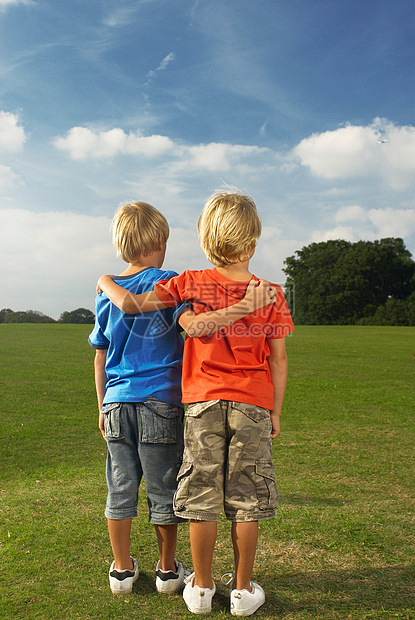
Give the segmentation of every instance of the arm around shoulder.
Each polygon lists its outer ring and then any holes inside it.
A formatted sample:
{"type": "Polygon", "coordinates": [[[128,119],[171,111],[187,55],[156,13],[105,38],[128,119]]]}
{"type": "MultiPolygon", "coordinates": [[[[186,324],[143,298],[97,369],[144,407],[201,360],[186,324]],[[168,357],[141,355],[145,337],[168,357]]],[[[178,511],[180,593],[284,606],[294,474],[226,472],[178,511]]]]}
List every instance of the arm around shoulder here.
{"type": "Polygon", "coordinates": [[[105,293],[112,303],[125,313],[130,314],[134,314],[164,309],[166,306],[158,297],[154,291],[138,294],[134,294],[112,281],[114,276],[104,275],[99,278],[97,285],[97,292],[101,292],[105,293]]]}
{"type": "Polygon", "coordinates": [[[221,309],[198,314],[197,316],[190,308],[183,311],[179,318],[179,324],[189,337],[196,337],[209,336],[218,331],[227,327],[231,324],[247,315],[259,309],[272,303],[275,299],[276,291],[267,281],[261,280],[258,282],[252,279],[247,288],[244,298],[238,302],[234,304],[221,309]]]}

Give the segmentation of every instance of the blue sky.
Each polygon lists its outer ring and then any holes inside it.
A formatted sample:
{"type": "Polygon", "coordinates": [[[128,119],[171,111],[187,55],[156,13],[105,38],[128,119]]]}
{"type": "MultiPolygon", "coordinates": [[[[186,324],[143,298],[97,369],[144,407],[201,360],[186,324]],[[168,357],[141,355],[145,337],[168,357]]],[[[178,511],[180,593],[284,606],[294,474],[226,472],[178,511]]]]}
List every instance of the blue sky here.
{"type": "Polygon", "coordinates": [[[410,252],[415,253],[415,182],[414,29],[415,3],[411,0],[313,0],[133,0],[69,0],[59,3],[48,0],[0,0],[0,308],[39,310],[57,319],[62,311],[83,307],[93,309],[95,282],[101,273],[120,273],[124,264],[115,257],[108,228],[117,205],[128,200],[146,200],[164,212],[172,229],[164,267],[179,270],[209,266],[197,243],[196,223],[207,196],[224,184],[238,187],[254,198],[263,221],[263,233],[251,266],[255,274],[283,284],[283,259],[312,242],[335,238],[372,240],[392,236],[403,237],[410,252]]]}

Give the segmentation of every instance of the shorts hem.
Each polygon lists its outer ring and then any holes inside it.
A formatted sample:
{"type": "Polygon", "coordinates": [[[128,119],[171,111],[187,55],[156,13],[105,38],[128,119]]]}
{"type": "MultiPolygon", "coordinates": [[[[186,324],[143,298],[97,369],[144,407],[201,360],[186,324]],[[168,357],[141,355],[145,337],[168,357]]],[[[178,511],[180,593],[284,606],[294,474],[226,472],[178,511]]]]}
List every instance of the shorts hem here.
{"type": "Polygon", "coordinates": [[[160,514],[156,515],[149,515],[149,522],[154,525],[174,525],[184,523],[185,519],[182,518],[177,515],[173,514],[163,515],[160,514]]]}
{"type": "Polygon", "coordinates": [[[244,513],[225,513],[227,520],[234,522],[239,522],[258,521],[274,517],[277,513],[277,509],[271,510],[258,512],[244,513]]]}
{"type": "Polygon", "coordinates": [[[123,510],[111,509],[105,508],[105,518],[113,520],[120,520],[129,519],[137,517],[137,509],[127,509],[123,510]]]}
{"type": "Polygon", "coordinates": [[[205,512],[195,511],[179,511],[181,512],[176,511],[175,514],[183,519],[188,520],[195,520],[204,521],[217,522],[219,519],[219,515],[205,512]]]}

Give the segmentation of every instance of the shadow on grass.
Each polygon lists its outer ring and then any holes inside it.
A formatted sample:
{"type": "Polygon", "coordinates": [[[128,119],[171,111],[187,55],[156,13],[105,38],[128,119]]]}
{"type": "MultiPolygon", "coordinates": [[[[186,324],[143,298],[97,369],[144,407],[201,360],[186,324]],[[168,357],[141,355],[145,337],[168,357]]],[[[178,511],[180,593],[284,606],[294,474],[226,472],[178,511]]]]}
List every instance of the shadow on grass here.
{"type": "Polygon", "coordinates": [[[155,590],[155,572],[147,573],[140,570],[139,579],[134,583],[133,588],[133,593],[139,595],[143,595],[154,594],[155,590]]]}
{"type": "MultiPolygon", "coordinates": [[[[264,588],[266,595],[266,602],[254,616],[260,618],[282,618],[294,615],[301,618],[310,616],[314,618],[347,618],[349,614],[354,618],[370,618],[374,617],[412,619],[411,611],[415,605],[414,593],[415,568],[398,566],[360,570],[295,571],[277,575],[258,574],[258,581],[264,588]],[[380,615],[374,616],[378,611],[380,615]]],[[[140,577],[134,585],[133,593],[142,596],[155,594],[154,572],[140,573],[140,577]]],[[[229,612],[229,588],[219,582],[212,606],[212,612],[229,612]]]]}
{"type": "Polygon", "coordinates": [[[415,567],[399,566],[357,570],[328,570],[311,572],[299,571],[275,575],[263,575],[261,582],[266,592],[266,602],[258,617],[265,616],[271,612],[276,613],[275,617],[296,614],[321,613],[326,618],[344,618],[346,613],[361,617],[374,617],[366,614],[377,612],[390,612],[390,618],[397,617],[402,619],[411,618],[415,605],[415,567]]]}

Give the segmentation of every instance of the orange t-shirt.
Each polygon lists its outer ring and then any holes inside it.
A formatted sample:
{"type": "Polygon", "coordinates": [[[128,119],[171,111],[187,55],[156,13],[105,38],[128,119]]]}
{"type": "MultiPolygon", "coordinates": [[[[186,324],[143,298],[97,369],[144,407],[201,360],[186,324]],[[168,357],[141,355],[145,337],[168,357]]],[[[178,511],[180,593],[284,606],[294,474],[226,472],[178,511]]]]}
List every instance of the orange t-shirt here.
{"type": "MultiPolygon", "coordinates": [[[[274,285],[277,289],[278,293],[274,303],[246,316],[212,335],[198,338],[186,338],[184,349],[182,381],[182,399],[184,403],[190,403],[220,399],[251,404],[269,409],[273,409],[273,387],[268,362],[270,351],[268,339],[286,337],[294,328],[290,313],[281,287],[274,285]]],[[[196,314],[213,310],[218,310],[236,303],[244,297],[248,283],[229,279],[221,274],[215,268],[199,271],[186,271],[178,276],[157,282],[154,290],[161,301],[167,306],[174,306],[182,302],[188,301],[196,314]]]]}

